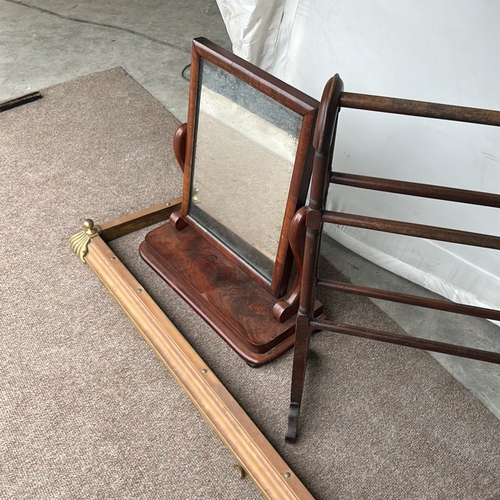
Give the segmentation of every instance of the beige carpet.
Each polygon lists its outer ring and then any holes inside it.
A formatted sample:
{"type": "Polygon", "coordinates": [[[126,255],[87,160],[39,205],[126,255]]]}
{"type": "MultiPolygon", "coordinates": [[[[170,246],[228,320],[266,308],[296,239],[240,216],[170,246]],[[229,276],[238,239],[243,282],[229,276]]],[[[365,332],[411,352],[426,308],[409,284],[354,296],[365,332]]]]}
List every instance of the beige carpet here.
{"type": "MultiPolygon", "coordinates": [[[[92,273],[70,252],[68,241],[87,216],[105,222],[181,194],[181,175],[171,152],[171,137],[177,125],[174,118],[122,70],[117,68],[48,89],[41,100],[0,114],[0,202],[1,212],[0,281],[2,293],[0,380],[0,499],[251,499],[261,497],[249,479],[240,480],[232,458],[92,273]]],[[[300,440],[295,446],[284,444],[291,366],[291,352],[266,367],[251,370],[138,258],[137,249],[145,231],[117,240],[112,246],[207,362],[318,499],[500,499],[500,422],[425,353],[363,340],[321,333],[313,338],[300,440]]],[[[341,320],[395,328],[384,314],[364,298],[340,297],[328,301],[327,308],[341,320]]],[[[336,272],[325,263],[325,272],[336,272]]]]}

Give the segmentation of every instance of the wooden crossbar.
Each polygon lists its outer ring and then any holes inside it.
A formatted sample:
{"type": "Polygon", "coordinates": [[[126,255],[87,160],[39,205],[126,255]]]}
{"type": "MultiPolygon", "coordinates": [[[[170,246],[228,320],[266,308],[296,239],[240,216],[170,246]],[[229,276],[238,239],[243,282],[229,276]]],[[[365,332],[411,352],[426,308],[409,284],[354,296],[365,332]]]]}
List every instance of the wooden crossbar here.
{"type": "Polygon", "coordinates": [[[359,188],[414,196],[440,200],[500,208],[500,195],[478,191],[466,190],[426,184],[408,182],[389,179],[358,175],[339,172],[331,172],[330,177],[330,182],[336,184],[359,188]]]}
{"type": "Polygon", "coordinates": [[[438,310],[494,320],[500,321],[500,311],[493,309],[456,303],[452,302],[396,292],[342,282],[318,279],[317,286],[331,291],[335,291],[389,301],[438,310]]]}
{"type": "Polygon", "coordinates": [[[364,216],[338,212],[329,211],[325,211],[322,217],[322,221],[324,222],[367,229],[430,239],[486,248],[500,249],[500,237],[487,235],[482,234],[432,226],[364,216]]]}

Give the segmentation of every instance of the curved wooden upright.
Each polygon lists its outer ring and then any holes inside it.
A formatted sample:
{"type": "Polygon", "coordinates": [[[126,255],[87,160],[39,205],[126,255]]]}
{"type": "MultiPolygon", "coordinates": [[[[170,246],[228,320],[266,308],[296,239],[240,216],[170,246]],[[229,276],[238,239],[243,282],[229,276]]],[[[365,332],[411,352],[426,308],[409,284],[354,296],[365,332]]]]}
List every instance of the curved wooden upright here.
{"type": "Polygon", "coordinates": [[[292,378],[291,399],[286,440],[290,442],[295,442],[297,434],[299,413],[303,392],[307,357],[311,332],[309,324],[313,318],[315,289],[315,276],[319,254],[322,227],[321,220],[321,215],[326,198],[328,164],[332,154],[337,121],[340,105],[340,96],[343,89],[343,81],[336,75],[328,81],[324,90],[318,114],[313,141],[315,152],[309,202],[306,215],[306,231],[303,268],[299,307],[296,318],[296,327],[292,378]]]}

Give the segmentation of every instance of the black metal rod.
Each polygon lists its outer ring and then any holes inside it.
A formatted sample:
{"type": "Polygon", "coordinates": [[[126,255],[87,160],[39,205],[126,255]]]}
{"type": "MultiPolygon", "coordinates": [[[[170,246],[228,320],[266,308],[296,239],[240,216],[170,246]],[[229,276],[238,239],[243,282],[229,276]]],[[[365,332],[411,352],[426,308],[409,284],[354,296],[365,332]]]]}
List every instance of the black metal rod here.
{"type": "Polygon", "coordinates": [[[43,97],[39,92],[34,92],[16,98],[1,102],[0,103],[0,112],[8,110],[39,99],[43,97]]]}
{"type": "Polygon", "coordinates": [[[420,338],[371,329],[363,328],[345,324],[336,323],[326,320],[314,320],[310,322],[310,327],[315,330],[322,330],[385,342],[399,345],[457,356],[496,364],[500,364],[500,353],[491,352],[467,347],[420,338]]]}
{"type": "Polygon", "coordinates": [[[450,242],[454,243],[494,249],[500,249],[500,237],[481,234],[444,228],[411,223],[336,212],[325,211],[322,218],[324,222],[373,230],[410,236],[450,242]]]}
{"type": "Polygon", "coordinates": [[[341,107],[374,111],[396,114],[416,116],[446,120],[466,122],[496,126],[500,126],[500,111],[481,109],[411,100],[395,98],[342,92],[340,101],[341,107]]]}
{"type": "Polygon", "coordinates": [[[335,291],[374,298],[421,307],[472,316],[491,319],[500,321],[500,311],[486,308],[461,304],[406,294],[346,283],[319,279],[316,286],[335,291]]]}
{"type": "Polygon", "coordinates": [[[373,177],[337,172],[331,172],[330,178],[330,182],[337,184],[360,188],[401,194],[471,204],[500,208],[500,195],[489,193],[424,184],[373,177]]]}

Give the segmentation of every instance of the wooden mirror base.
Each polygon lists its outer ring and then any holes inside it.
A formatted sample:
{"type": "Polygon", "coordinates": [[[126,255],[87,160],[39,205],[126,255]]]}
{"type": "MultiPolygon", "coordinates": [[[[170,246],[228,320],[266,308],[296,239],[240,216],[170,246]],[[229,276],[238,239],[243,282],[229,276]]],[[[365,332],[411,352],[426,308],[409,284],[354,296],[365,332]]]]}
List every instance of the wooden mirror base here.
{"type": "MultiPolygon", "coordinates": [[[[242,270],[212,246],[189,225],[179,232],[170,222],[148,233],[140,248],[141,256],[231,347],[240,356],[251,366],[257,367],[272,361],[294,345],[295,316],[283,323],[279,323],[274,317],[272,311],[277,299],[259,285],[242,270]]],[[[317,302],[318,315],[322,306],[317,302]]]]}

